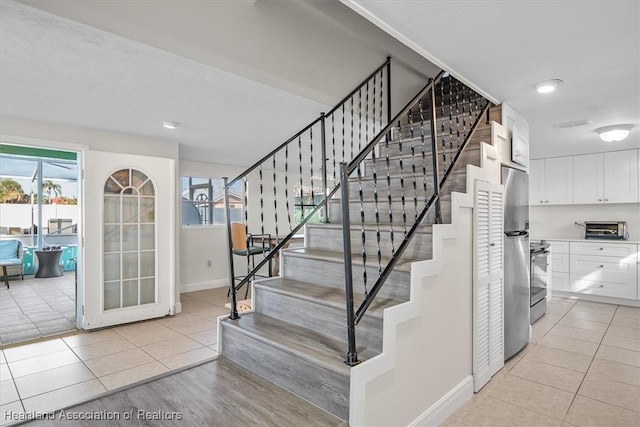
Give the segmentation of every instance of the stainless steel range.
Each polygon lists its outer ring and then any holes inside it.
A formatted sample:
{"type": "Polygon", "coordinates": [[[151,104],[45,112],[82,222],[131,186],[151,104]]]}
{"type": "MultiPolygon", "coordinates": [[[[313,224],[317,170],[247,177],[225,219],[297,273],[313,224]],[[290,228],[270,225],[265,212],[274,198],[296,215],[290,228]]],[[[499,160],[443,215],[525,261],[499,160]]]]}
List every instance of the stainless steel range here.
{"type": "Polygon", "coordinates": [[[548,284],[548,258],[550,254],[549,248],[550,244],[544,241],[530,242],[530,323],[532,324],[546,313],[546,299],[548,284]]]}

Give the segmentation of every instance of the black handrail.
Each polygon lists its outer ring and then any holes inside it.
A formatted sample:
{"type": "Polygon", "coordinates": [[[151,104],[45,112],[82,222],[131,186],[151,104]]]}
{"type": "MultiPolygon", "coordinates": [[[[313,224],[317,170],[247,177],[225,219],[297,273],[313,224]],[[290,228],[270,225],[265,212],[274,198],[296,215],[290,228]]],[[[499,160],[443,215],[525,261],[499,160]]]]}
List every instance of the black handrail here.
{"type": "MultiPolygon", "coordinates": [[[[321,113],[319,117],[287,140],[255,163],[242,173],[233,179],[228,184],[230,187],[237,183],[251,172],[264,163],[271,157],[315,125],[323,120],[323,117],[329,116],[335,112],[367,83],[371,78],[379,73],[385,66],[389,71],[389,68],[391,57],[387,57],[386,61],[365,79],[351,92],[327,113],[321,113]]],[[[388,97],[389,107],[390,109],[390,97],[388,97]]]]}
{"type": "MultiPolygon", "coordinates": [[[[343,237],[344,242],[345,290],[347,313],[347,331],[348,349],[345,363],[353,365],[358,363],[355,338],[355,327],[360,322],[375,298],[403,255],[418,229],[432,208],[436,208],[435,223],[441,223],[440,202],[440,192],[481,120],[488,111],[490,104],[476,93],[476,112],[462,110],[463,136],[460,144],[460,129],[456,126],[457,151],[440,180],[438,163],[437,140],[436,85],[440,84],[442,108],[444,110],[443,71],[423,88],[351,162],[343,167],[341,172],[343,237]],[[366,252],[364,248],[365,236],[363,231],[363,277],[365,289],[365,299],[353,314],[353,285],[352,256],[350,244],[351,238],[351,226],[349,214],[349,201],[348,178],[357,168],[361,209],[361,221],[364,225],[363,199],[361,179],[361,170],[364,161],[378,144],[385,140],[387,151],[386,156],[388,192],[390,192],[389,146],[391,131],[397,125],[400,136],[397,148],[400,152],[400,185],[402,189],[402,219],[405,226],[403,240],[396,249],[393,245],[393,227],[391,207],[391,197],[389,193],[389,219],[391,223],[390,235],[392,246],[392,256],[382,270],[380,264],[380,246],[379,231],[377,236],[378,248],[379,275],[371,290],[367,291],[366,252]],[[415,177],[416,171],[413,129],[413,108],[419,104],[422,130],[424,128],[423,107],[422,101],[427,95],[430,112],[431,149],[433,181],[433,193],[425,203],[419,214],[416,212],[415,221],[407,232],[406,221],[402,145],[402,120],[407,118],[411,137],[412,166],[414,197],[414,204],[417,211],[418,198],[415,177]],[[477,114],[473,123],[467,133],[465,114],[477,114]],[[477,101],[479,97],[487,104],[482,108],[478,108],[477,101]]],[[[379,224],[377,201],[375,162],[377,158],[373,155],[374,198],[376,205],[376,224],[379,224]]],[[[449,81],[449,96],[453,84],[460,84],[451,77],[449,81]]],[[[422,158],[425,162],[424,133],[422,135],[422,158]]],[[[457,126],[459,119],[457,110],[455,120],[457,126]]],[[[449,118],[450,129],[453,118],[450,113],[449,118]]],[[[455,104],[457,109],[458,99],[456,94],[455,104]]],[[[424,187],[425,193],[427,189],[425,180],[424,187]]],[[[448,138],[453,138],[451,131],[448,138]]],[[[449,143],[453,148],[453,140],[449,143]]]]}
{"type": "MultiPolygon", "coordinates": [[[[439,203],[439,195],[437,191],[426,205],[409,231],[406,233],[405,238],[394,254],[370,292],[367,295],[356,313],[354,321],[356,326],[358,324],[373,301],[375,297],[403,254],[415,233],[433,205],[439,203]]],[[[448,170],[443,178],[437,186],[441,189],[444,185],[449,174],[457,162],[459,155],[463,150],[474,131],[471,131],[456,155],[448,170]]],[[[479,115],[472,129],[476,130],[475,128],[490,106],[488,104],[484,109],[483,113],[479,115]]],[[[437,219],[435,223],[440,223],[437,219]]]]}
{"type": "MultiPolygon", "coordinates": [[[[354,104],[353,97],[357,94],[361,95],[364,88],[368,97],[369,83],[373,79],[374,104],[376,89],[375,85],[377,76],[380,75],[380,122],[382,126],[382,81],[383,71],[386,67],[387,103],[387,109],[390,108],[390,94],[388,89],[390,84],[390,57],[387,57],[386,61],[357,86],[352,92],[344,98],[326,114],[321,112],[320,116],[284,142],[232,180],[225,180],[225,214],[227,226],[230,279],[231,312],[230,317],[235,319],[239,317],[236,307],[236,291],[248,283],[260,268],[269,262],[287,243],[320,209],[324,209],[324,218],[328,220],[328,200],[335,195],[339,188],[337,184],[331,189],[328,188],[327,177],[327,152],[325,130],[327,117],[331,117],[332,123],[334,119],[333,115],[342,108],[342,129],[344,138],[345,104],[350,100],[353,108],[354,104]],[[300,163],[300,171],[302,175],[302,158],[301,137],[308,133],[312,139],[314,126],[320,125],[321,140],[322,186],[322,200],[318,202],[312,200],[315,207],[309,212],[302,210],[303,217],[295,227],[290,227],[291,231],[281,240],[277,237],[276,244],[265,256],[261,261],[257,263],[237,285],[234,273],[231,236],[231,220],[230,203],[228,194],[231,187],[242,181],[246,181],[249,174],[259,168],[260,173],[260,197],[261,209],[263,208],[262,191],[262,181],[263,167],[269,160],[273,158],[274,178],[274,198],[276,177],[275,171],[276,163],[275,156],[283,151],[288,154],[290,145],[298,140],[300,163]]],[[[274,207],[276,214],[276,236],[277,234],[277,203],[274,199],[274,207]]],[[[351,129],[353,133],[353,122],[354,112],[351,108],[351,129]]],[[[311,170],[313,167],[313,147],[311,147],[311,170]]],[[[311,194],[313,198],[313,178],[311,184],[311,194]]],[[[387,121],[392,113],[387,110],[387,121]]],[[[358,109],[358,114],[362,116],[362,110],[358,109]]],[[[245,222],[247,222],[247,213],[245,209],[245,222]]],[[[299,183],[302,189],[302,177],[299,183]]],[[[375,123],[376,117],[371,118],[375,123]]],[[[345,153],[343,144],[343,158],[345,153]]],[[[287,177],[285,173],[285,187],[287,177]]],[[[376,105],[372,105],[373,111],[376,105]]],[[[245,192],[245,204],[247,200],[245,192]]],[[[365,108],[369,108],[368,103],[365,108]]],[[[313,177],[313,169],[311,175],[313,177]]]]}

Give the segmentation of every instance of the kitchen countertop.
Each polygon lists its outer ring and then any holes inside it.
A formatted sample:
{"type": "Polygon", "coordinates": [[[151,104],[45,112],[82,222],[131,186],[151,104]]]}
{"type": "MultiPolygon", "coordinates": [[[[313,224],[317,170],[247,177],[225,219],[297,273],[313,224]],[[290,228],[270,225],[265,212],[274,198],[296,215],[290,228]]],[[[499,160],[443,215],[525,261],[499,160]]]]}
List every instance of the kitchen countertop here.
{"type": "Polygon", "coordinates": [[[620,240],[598,239],[571,238],[556,238],[558,237],[551,238],[543,237],[545,238],[535,237],[531,236],[530,239],[532,241],[538,241],[542,240],[549,241],[559,241],[576,242],[599,243],[629,244],[640,244],[640,240],[620,240]]]}

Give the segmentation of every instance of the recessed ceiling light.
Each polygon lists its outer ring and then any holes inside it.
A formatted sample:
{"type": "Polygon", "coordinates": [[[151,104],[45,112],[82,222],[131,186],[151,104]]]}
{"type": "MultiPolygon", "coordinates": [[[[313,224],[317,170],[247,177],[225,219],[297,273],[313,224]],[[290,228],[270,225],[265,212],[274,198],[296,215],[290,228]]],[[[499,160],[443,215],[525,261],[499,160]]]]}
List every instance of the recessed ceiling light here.
{"type": "Polygon", "coordinates": [[[179,123],[174,121],[163,121],[162,124],[164,128],[173,130],[177,128],[179,125],[179,123]]]}
{"type": "Polygon", "coordinates": [[[550,79],[541,82],[535,85],[534,88],[538,93],[550,93],[556,90],[557,86],[564,82],[563,81],[559,79],[550,79]]]}
{"type": "Polygon", "coordinates": [[[633,125],[624,124],[620,125],[615,125],[603,127],[596,129],[596,131],[599,135],[602,140],[606,142],[616,142],[621,141],[627,138],[633,125]]]}

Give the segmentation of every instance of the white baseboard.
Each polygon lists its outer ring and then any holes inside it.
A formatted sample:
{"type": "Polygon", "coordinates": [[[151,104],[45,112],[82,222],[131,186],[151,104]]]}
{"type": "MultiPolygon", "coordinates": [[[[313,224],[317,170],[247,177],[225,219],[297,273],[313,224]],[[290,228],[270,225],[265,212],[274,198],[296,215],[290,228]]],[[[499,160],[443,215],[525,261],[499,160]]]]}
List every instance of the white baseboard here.
{"type": "Polygon", "coordinates": [[[594,295],[586,294],[564,291],[557,291],[558,290],[554,291],[554,297],[568,298],[589,301],[602,303],[622,305],[636,307],[640,307],[640,300],[611,297],[594,295]]]}
{"type": "Polygon", "coordinates": [[[180,293],[191,292],[208,289],[220,288],[228,286],[228,279],[217,279],[210,281],[193,283],[185,284],[181,284],[180,289],[180,293]]]}
{"type": "Polygon", "coordinates": [[[473,376],[468,376],[440,399],[415,420],[408,425],[412,427],[418,427],[437,426],[441,424],[454,412],[465,404],[473,395],[473,376]]]}

